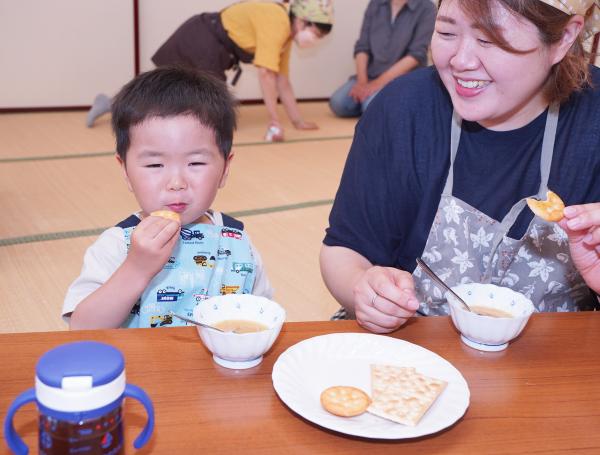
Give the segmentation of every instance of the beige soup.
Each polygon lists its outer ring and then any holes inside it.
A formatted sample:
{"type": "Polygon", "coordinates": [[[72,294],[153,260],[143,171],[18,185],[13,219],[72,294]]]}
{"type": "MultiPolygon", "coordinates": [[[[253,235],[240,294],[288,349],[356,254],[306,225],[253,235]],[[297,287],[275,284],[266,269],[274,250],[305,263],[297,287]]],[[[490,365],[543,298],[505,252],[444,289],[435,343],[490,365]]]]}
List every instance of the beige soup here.
{"type": "Polygon", "coordinates": [[[258,322],[247,320],[225,320],[214,324],[214,327],[226,331],[232,331],[238,333],[250,333],[268,330],[268,326],[258,322]]]}

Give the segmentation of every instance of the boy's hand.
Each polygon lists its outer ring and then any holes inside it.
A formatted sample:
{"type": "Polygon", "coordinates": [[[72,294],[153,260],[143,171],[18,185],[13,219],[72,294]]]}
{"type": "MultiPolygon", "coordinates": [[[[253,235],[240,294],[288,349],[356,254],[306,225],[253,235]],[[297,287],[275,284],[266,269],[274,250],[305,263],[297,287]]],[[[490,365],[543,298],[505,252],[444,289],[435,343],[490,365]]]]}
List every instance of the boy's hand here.
{"type": "Polygon", "coordinates": [[[568,237],[571,256],[574,263],[587,285],[597,293],[600,293],[600,203],[588,203],[590,204],[577,205],[566,207],[563,212],[565,217],[558,223],[565,231],[568,237]]]}
{"type": "Polygon", "coordinates": [[[361,326],[375,333],[386,333],[395,330],[405,323],[415,312],[418,308],[419,304],[415,296],[413,279],[410,273],[395,268],[374,266],[366,270],[359,278],[354,287],[355,304],[354,308],[357,321],[361,326]]]}
{"type": "Polygon", "coordinates": [[[126,261],[128,262],[139,271],[144,271],[150,281],[162,268],[169,258],[179,237],[180,224],[175,221],[155,216],[150,216],[143,219],[134,230],[132,235],[130,249],[128,253],[126,261]]]}

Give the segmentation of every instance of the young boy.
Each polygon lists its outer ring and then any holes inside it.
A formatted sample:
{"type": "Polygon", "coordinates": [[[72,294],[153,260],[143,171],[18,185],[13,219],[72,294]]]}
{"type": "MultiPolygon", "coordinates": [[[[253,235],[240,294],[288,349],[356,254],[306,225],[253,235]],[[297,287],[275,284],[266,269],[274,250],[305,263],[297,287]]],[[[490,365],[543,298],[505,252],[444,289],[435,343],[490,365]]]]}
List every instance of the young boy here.
{"type": "Polygon", "coordinates": [[[134,194],[142,210],[102,233],[85,254],[82,272],[68,290],[62,313],[72,329],[128,327],[149,327],[186,325],[178,319],[171,317],[170,311],[190,317],[197,301],[216,295],[228,293],[250,293],[271,298],[272,291],[259,255],[250,242],[241,222],[209,209],[219,188],[224,187],[233,155],[231,151],[233,134],[236,124],[235,102],[224,84],[211,76],[188,69],[164,67],[140,75],[123,87],[112,104],[112,124],[116,139],[117,158],[130,191],[134,194]],[[151,215],[157,211],[176,212],[180,221],[151,215]]]}

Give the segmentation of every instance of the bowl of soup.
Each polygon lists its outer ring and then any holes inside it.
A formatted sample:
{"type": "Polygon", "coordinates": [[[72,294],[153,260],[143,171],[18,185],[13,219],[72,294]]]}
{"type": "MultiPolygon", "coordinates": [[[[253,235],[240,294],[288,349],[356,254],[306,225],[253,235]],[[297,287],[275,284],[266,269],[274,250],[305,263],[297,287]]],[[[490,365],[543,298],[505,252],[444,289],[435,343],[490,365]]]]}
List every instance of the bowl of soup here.
{"type": "Polygon", "coordinates": [[[242,369],[251,368],[261,363],[263,356],[272,346],[279,334],[286,316],[285,310],[277,303],[267,298],[245,294],[244,295],[228,294],[228,295],[213,297],[200,302],[195,308],[193,314],[195,320],[215,327],[222,331],[197,326],[198,333],[203,343],[213,355],[215,362],[223,367],[235,369],[242,369]]]}
{"type": "Polygon", "coordinates": [[[468,346],[485,351],[500,351],[507,348],[509,342],[515,338],[522,332],[534,310],[531,300],[524,295],[509,288],[490,284],[470,283],[460,285],[452,288],[469,306],[472,310],[471,312],[465,309],[451,293],[446,294],[452,320],[461,335],[461,340],[468,346]]]}

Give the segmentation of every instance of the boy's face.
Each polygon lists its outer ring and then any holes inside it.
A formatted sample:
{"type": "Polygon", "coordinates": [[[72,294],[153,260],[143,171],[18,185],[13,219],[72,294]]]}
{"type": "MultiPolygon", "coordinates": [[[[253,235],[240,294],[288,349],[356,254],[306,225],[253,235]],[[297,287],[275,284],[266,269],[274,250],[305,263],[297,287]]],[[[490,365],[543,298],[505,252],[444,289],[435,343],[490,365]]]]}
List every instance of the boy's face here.
{"type": "Polygon", "coordinates": [[[171,117],[152,117],[130,129],[130,144],[125,163],[117,157],[122,167],[129,188],[134,194],[145,216],[155,210],[170,210],[180,214],[182,224],[186,224],[199,220],[210,207],[219,188],[223,187],[227,177],[232,154],[225,160],[216,144],[213,130],[203,125],[192,116],[180,115],[171,117]]]}

